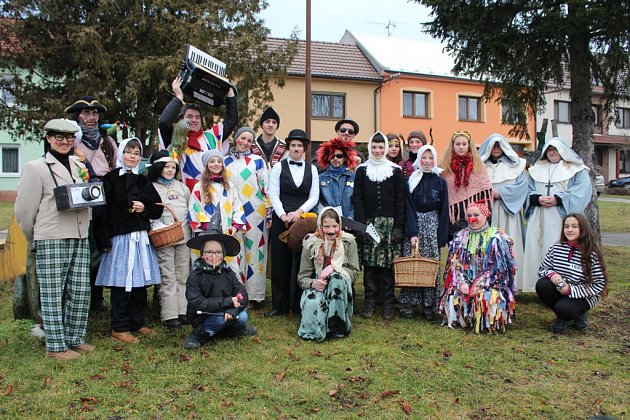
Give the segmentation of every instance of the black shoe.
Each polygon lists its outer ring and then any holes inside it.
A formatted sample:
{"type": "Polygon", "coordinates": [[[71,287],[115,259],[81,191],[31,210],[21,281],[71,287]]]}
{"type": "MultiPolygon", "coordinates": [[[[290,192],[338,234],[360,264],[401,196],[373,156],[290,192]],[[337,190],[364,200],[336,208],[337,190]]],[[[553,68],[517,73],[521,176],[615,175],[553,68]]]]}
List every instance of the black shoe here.
{"type": "Polygon", "coordinates": [[[413,317],[413,311],[411,310],[405,310],[401,309],[399,314],[401,318],[408,319],[412,319],[413,317]]]}
{"type": "Polygon", "coordinates": [[[93,313],[102,313],[107,312],[107,307],[103,298],[99,298],[101,299],[96,299],[91,301],[90,304],[90,312],[93,313]]]}
{"type": "Polygon", "coordinates": [[[179,319],[177,318],[173,319],[171,319],[164,321],[165,326],[170,329],[177,329],[181,328],[182,325],[179,319]]]}
{"type": "Polygon", "coordinates": [[[271,317],[280,316],[284,314],[279,310],[275,309],[274,309],[273,310],[266,312],[262,315],[265,317],[271,317]]]}
{"type": "Polygon", "coordinates": [[[257,335],[257,328],[254,326],[247,325],[242,331],[242,336],[253,336],[257,335]]]}
{"type": "Polygon", "coordinates": [[[361,312],[361,316],[366,319],[370,319],[374,317],[375,313],[375,309],[373,308],[366,308],[361,312]]]}
{"type": "Polygon", "coordinates": [[[203,330],[202,324],[200,326],[192,330],[192,331],[186,338],[183,345],[185,349],[197,349],[202,345],[208,342],[210,338],[203,330]]]}
{"type": "Polygon", "coordinates": [[[190,323],[188,320],[186,315],[179,315],[178,318],[181,325],[189,325],[190,323]]]}
{"type": "Polygon", "coordinates": [[[428,321],[432,321],[436,319],[435,318],[432,307],[430,306],[425,306],[423,309],[423,315],[424,319],[428,321]]]}
{"type": "Polygon", "coordinates": [[[562,333],[566,332],[569,326],[570,322],[571,321],[564,320],[559,318],[558,317],[552,327],[552,331],[556,333],[562,333]]]}
{"type": "Polygon", "coordinates": [[[574,320],[573,325],[573,326],[577,331],[584,332],[588,329],[588,312],[590,311],[584,311],[578,318],[574,320]]]}
{"type": "Polygon", "coordinates": [[[395,319],[396,318],[396,314],[393,308],[383,309],[383,319],[386,321],[391,321],[395,319]]]}

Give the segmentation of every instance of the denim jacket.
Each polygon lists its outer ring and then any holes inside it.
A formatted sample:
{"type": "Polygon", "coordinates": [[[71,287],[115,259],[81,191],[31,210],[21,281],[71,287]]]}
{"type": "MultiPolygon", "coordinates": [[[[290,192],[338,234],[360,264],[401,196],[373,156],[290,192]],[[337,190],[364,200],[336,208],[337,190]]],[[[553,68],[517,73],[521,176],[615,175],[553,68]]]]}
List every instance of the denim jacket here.
{"type": "Polygon", "coordinates": [[[342,211],[344,217],[354,218],[354,211],[352,203],[352,198],[354,185],[355,173],[347,169],[346,171],[338,175],[332,174],[329,169],[319,175],[320,191],[320,205],[323,207],[329,206],[336,207],[341,207],[342,211]]]}

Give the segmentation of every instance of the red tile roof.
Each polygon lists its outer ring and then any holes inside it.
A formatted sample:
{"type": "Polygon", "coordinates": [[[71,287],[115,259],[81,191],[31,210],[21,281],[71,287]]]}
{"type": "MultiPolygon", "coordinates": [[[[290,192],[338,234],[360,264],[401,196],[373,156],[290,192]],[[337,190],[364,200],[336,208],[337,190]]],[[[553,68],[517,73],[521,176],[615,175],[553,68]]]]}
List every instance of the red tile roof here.
{"type": "MultiPolygon", "coordinates": [[[[311,41],[311,75],[317,77],[375,81],[380,81],[382,78],[363,54],[356,45],[343,44],[327,42],[311,41]]],[[[298,40],[298,51],[292,63],[287,69],[287,75],[304,75],[306,66],[306,42],[302,40],[298,40]]],[[[270,49],[280,48],[289,41],[285,39],[269,38],[266,43],[270,49]]]]}

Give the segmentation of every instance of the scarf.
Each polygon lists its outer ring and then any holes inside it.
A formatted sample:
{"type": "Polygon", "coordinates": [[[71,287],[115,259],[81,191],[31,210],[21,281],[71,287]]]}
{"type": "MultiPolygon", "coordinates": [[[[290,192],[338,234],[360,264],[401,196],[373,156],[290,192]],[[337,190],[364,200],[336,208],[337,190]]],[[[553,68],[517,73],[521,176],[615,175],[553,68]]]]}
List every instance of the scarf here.
{"type": "Polygon", "coordinates": [[[205,130],[201,129],[197,131],[189,131],[187,135],[187,146],[194,149],[198,151],[202,151],[202,147],[200,142],[199,141],[203,134],[204,131],[205,130]]]}
{"type": "MultiPolygon", "coordinates": [[[[131,168],[124,165],[123,160],[123,154],[126,146],[129,141],[136,138],[131,138],[123,140],[120,144],[118,151],[116,167],[122,168],[119,171],[119,176],[122,176],[128,173],[139,175],[139,167],[141,160],[139,160],[135,167],[131,168]]],[[[140,153],[142,156],[142,145],[140,142],[140,153]]]]}
{"type": "Polygon", "coordinates": [[[223,269],[227,267],[225,260],[220,264],[214,268],[203,260],[204,259],[200,257],[194,261],[193,266],[193,270],[199,270],[217,274],[221,273],[223,269]]]}
{"type": "Polygon", "coordinates": [[[101,138],[99,127],[88,128],[82,125],[80,127],[82,131],[83,135],[82,137],[82,141],[89,149],[94,150],[98,149],[101,138]]]}
{"type": "Polygon", "coordinates": [[[451,162],[451,168],[455,176],[455,187],[459,188],[463,185],[464,187],[468,187],[471,173],[473,168],[472,154],[469,150],[465,155],[461,156],[462,155],[453,154],[451,162]]]}
{"type": "Polygon", "coordinates": [[[212,176],[209,178],[210,182],[219,183],[223,183],[224,181],[223,177],[221,176],[212,176]]]}
{"type": "Polygon", "coordinates": [[[344,165],[340,166],[342,167],[336,168],[335,168],[331,166],[328,167],[328,171],[329,171],[331,175],[337,176],[345,172],[346,170],[346,166],[344,165]]]}
{"type": "Polygon", "coordinates": [[[161,177],[163,176],[158,176],[158,178],[156,180],[158,183],[166,186],[170,186],[173,182],[175,178],[168,179],[161,177]]]}
{"type": "Polygon", "coordinates": [[[567,244],[570,248],[567,261],[571,261],[575,251],[580,249],[581,248],[579,242],[567,241],[567,244]]]}

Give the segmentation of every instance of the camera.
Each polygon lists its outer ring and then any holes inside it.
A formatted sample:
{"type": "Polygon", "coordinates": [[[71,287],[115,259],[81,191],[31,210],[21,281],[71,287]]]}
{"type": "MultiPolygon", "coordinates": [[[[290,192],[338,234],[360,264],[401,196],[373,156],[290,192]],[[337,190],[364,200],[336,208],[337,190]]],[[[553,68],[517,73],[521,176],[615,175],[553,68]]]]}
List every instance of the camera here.
{"type": "Polygon", "coordinates": [[[78,209],[88,207],[93,207],[106,204],[102,182],[97,182],[93,183],[89,183],[69,184],[57,187],[53,191],[58,211],[62,211],[78,209]]]}

